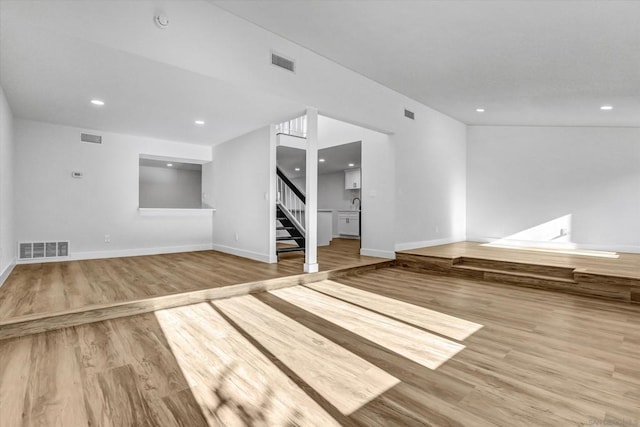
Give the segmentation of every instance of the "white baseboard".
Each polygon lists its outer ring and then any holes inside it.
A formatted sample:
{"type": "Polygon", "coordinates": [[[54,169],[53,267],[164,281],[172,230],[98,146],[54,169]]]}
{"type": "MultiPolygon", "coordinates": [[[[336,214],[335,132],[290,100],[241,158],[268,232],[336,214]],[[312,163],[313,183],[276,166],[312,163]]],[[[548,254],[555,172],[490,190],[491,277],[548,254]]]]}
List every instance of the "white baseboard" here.
{"type": "Polygon", "coordinates": [[[18,260],[17,264],[26,264],[69,261],[76,260],[82,260],[125,257],[152,255],[210,250],[212,250],[212,244],[205,244],[167,247],[145,248],[104,251],[91,251],[71,253],[69,257],[42,258],[26,260],[18,260]]]}
{"type": "Polygon", "coordinates": [[[395,245],[395,251],[401,251],[415,249],[425,247],[435,246],[465,241],[465,237],[463,236],[461,237],[452,237],[440,239],[413,242],[399,243],[395,245]]]}
{"type": "Polygon", "coordinates": [[[230,254],[263,262],[270,263],[271,259],[269,254],[260,253],[237,248],[216,244],[211,245],[211,249],[230,254]]]}
{"type": "Polygon", "coordinates": [[[9,276],[13,270],[16,264],[16,260],[13,260],[10,264],[6,266],[6,267],[0,274],[0,288],[4,284],[6,280],[9,276]]]}
{"type": "Polygon", "coordinates": [[[572,243],[574,242],[548,242],[506,239],[486,237],[482,236],[468,236],[466,240],[481,243],[493,243],[504,242],[505,247],[511,245],[517,247],[544,247],[556,249],[570,249],[614,252],[640,253],[640,246],[634,245],[623,245],[609,244],[611,245],[572,243]]]}
{"type": "Polygon", "coordinates": [[[395,252],[391,251],[388,251],[372,249],[361,248],[360,251],[360,255],[365,256],[367,256],[383,258],[395,259],[395,252]]]}

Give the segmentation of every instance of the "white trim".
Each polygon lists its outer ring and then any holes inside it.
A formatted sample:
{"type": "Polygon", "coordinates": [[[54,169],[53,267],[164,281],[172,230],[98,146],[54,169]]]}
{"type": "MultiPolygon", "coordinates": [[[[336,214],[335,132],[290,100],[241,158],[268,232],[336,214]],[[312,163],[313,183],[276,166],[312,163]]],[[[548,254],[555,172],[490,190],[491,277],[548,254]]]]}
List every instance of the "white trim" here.
{"type": "Polygon", "coordinates": [[[317,263],[304,263],[303,269],[305,273],[317,273],[319,270],[319,264],[317,263]]]}
{"type": "Polygon", "coordinates": [[[361,248],[360,251],[360,255],[365,256],[394,259],[396,258],[395,252],[391,251],[388,251],[372,249],[361,248]]]}
{"type": "Polygon", "coordinates": [[[201,159],[183,158],[172,156],[165,156],[149,154],[144,153],[140,153],[138,158],[142,159],[173,162],[180,163],[186,163],[197,164],[202,165],[211,162],[212,160],[211,156],[205,159],[201,159]]]}
{"type": "Polygon", "coordinates": [[[188,216],[205,215],[210,214],[216,211],[216,209],[210,208],[195,208],[191,209],[177,208],[138,208],[138,212],[140,216],[188,216]]]}
{"type": "Polygon", "coordinates": [[[438,239],[423,241],[401,243],[395,244],[395,251],[401,251],[415,249],[425,247],[435,246],[453,243],[465,241],[465,237],[450,237],[448,238],[438,239]]]}
{"type": "Polygon", "coordinates": [[[13,270],[16,264],[16,260],[12,260],[12,262],[5,267],[4,272],[3,270],[1,274],[0,272],[0,288],[4,284],[6,280],[9,276],[13,270]]]}
{"type": "Polygon", "coordinates": [[[237,248],[217,244],[213,244],[211,249],[222,252],[242,257],[247,258],[266,263],[270,263],[270,258],[269,254],[260,253],[237,248]]]}
{"type": "Polygon", "coordinates": [[[480,236],[468,236],[467,240],[472,242],[485,243],[495,243],[502,240],[506,244],[512,244],[516,246],[546,247],[556,249],[569,249],[618,252],[635,253],[640,253],[640,246],[636,245],[616,245],[586,244],[570,242],[544,242],[538,241],[516,240],[495,238],[480,236]]]}
{"type": "Polygon", "coordinates": [[[105,251],[93,251],[70,253],[70,257],[42,258],[21,260],[17,260],[17,264],[29,264],[51,262],[56,262],[81,260],[127,257],[153,255],[172,253],[190,252],[208,250],[213,249],[211,244],[200,244],[198,245],[193,245],[165,247],[129,249],[105,251]]]}

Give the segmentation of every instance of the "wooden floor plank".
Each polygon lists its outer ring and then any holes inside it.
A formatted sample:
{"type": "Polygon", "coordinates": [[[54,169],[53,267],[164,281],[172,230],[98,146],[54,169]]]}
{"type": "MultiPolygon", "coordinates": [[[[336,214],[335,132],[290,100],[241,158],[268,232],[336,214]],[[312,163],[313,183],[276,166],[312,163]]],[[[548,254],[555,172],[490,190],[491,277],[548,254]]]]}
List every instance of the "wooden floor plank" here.
{"type": "Polygon", "coordinates": [[[371,311],[342,301],[304,287],[293,287],[269,292],[278,297],[337,325],[366,338],[399,354],[421,365],[431,369],[436,369],[464,349],[464,345],[413,327],[371,311]]]}
{"type": "MultiPolygon", "coordinates": [[[[39,425],[160,425],[164,426],[281,425],[342,425],[373,426],[402,425],[497,426],[622,425],[640,424],[640,306],[464,279],[416,273],[400,268],[387,268],[337,278],[312,290],[300,285],[304,298],[294,289],[295,301],[279,291],[161,310],[154,313],[110,320],[0,341],[0,424],[4,427],[39,425]],[[434,369],[427,368],[388,347],[389,332],[378,333],[396,322],[410,330],[426,333],[437,326],[412,324],[431,319],[440,327],[447,327],[443,319],[459,319],[483,326],[464,338],[465,348],[434,369]],[[394,379],[388,385],[380,378],[394,379]]],[[[81,283],[82,263],[74,266],[46,269],[39,265],[17,278],[41,291],[59,276],[81,283]]],[[[129,274],[142,267],[137,259],[118,270],[103,262],[91,268],[112,276],[92,282],[95,286],[117,285],[112,274],[129,274]]],[[[155,260],[148,272],[134,277],[168,284],[160,266],[155,260]]],[[[420,340],[418,335],[400,332],[393,338],[410,347],[420,340]]],[[[33,309],[34,295],[26,291],[18,298],[33,309]]],[[[186,268],[192,254],[172,264],[177,268],[186,268]]],[[[225,273],[216,265],[216,275],[225,273]]]]}
{"type": "Polygon", "coordinates": [[[328,280],[320,282],[307,284],[306,287],[357,305],[434,332],[461,341],[479,330],[482,325],[421,307],[354,288],[342,285],[334,281],[328,280]]]}
{"type": "MultiPolygon", "coordinates": [[[[183,292],[222,287],[249,282],[295,275],[303,273],[304,253],[288,254],[276,264],[269,264],[215,251],[194,252],[132,257],[17,265],[0,290],[0,322],[32,314],[52,314],[93,305],[115,303],[155,297],[183,292]]],[[[320,247],[317,254],[321,272],[345,267],[372,264],[383,259],[359,255],[360,246],[359,239],[333,239],[330,246],[320,247]]]]}
{"type": "Polygon", "coordinates": [[[212,302],[216,306],[290,368],[308,384],[316,390],[344,414],[348,415],[400,382],[398,379],[332,342],[278,312],[251,296],[212,302]]]}
{"type": "Polygon", "coordinates": [[[173,350],[179,364],[204,415],[211,425],[292,425],[320,425],[327,426],[338,425],[336,421],[289,379],[266,357],[254,347],[217,312],[208,303],[160,311],[156,314],[159,322],[173,350]]]}
{"type": "Polygon", "coordinates": [[[545,265],[578,269],[584,269],[593,273],[599,273],[631,277],[640,279],[640,254],[628,253],[611,253],[599,251],[584,251],[576,250],[571,253],[566,253],[560,250],[535,248],[531,247],[506,247],[467,241],[443,245],[406,250],[398,253],[406,254],[452,258],[457,257],[465,257],[487,259],[499,261],[522,263],[529,263],[535,265],[545,265]]]}

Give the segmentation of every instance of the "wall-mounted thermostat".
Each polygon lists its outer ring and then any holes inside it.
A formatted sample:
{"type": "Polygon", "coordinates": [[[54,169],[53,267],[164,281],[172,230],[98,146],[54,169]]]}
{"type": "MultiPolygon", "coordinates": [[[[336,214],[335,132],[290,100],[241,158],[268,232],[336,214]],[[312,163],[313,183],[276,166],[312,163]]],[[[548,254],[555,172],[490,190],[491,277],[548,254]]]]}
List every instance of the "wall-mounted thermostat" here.
{"type": "Polygon", "coordinates": [[[75,171],[71,173],[71,175],[74,179],[75,178],[79,179],[83,177],[83,174],[84,173],[75,171]]]}

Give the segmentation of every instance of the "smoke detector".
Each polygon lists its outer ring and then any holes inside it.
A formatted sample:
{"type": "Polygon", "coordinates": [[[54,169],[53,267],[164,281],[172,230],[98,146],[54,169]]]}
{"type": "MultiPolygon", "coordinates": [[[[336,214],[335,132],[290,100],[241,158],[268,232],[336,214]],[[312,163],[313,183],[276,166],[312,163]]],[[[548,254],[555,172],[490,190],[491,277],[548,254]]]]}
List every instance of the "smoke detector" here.
{"type": "Polygon", "coordinates": [[[167,16],[163,14],[159,14],[154,16],[154,21],[155,23],[158,28],[163,29],[167,28],[169,24],[169,20],[167,16]]]}

